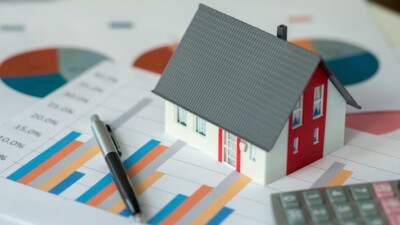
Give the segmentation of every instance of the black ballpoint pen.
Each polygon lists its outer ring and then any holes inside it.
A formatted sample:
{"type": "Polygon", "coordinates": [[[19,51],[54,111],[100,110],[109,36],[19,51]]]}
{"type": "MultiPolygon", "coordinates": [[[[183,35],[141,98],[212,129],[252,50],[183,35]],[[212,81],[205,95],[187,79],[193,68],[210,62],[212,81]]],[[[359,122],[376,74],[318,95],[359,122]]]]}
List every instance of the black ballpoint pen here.
{"type": "Polygon", "coordinates": [[[141,217],[141,212],[140,207],[133,188],[132,187],[127,174],[124,168],[120,158],[120,154],[119,147],[118,143],[115,138],[110,127],[104,124],[96,114],[91,117],[91,127],[95,137],[102,152],[112,175],[113,179],[122,198],[124,202],[128,209],[136,220],[140,221],[141,217]]]}

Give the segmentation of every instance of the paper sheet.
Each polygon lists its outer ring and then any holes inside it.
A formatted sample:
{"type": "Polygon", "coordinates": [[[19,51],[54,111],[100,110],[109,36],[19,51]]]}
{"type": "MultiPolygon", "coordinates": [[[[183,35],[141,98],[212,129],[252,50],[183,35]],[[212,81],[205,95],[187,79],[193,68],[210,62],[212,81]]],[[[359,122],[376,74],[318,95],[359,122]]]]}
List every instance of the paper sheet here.
{"type": "MultiPolygon", "coordinates": [[[[178,42],[197,7],[191,3],[162,3],[158,5],[138,3],[137,8],[127,7],[126,3],[117,4],[105,3],[97,8],[91,3],[84,3],[77,9],[72,1],[50,5],[25,6],[18,8],[18,14],[32,16],[29,21],[13,21],[26,24],[26,32],[0,35],[0,43],[9,43],[0,54],[1,61],[20,52],[47,47],[75,47],[100,53],[113,60],[98,64],[69,83],[46,97],[12,121],[0,130],[0,187],[4,195],[0,204],[0,211],[11,218],[36,224],[132,224],[119,200],[118,193],[108,190],[107,176],[108,170],[101,155],[94,149],[89,124],[89,115],[97,113],[108,122],[119,121],[116,133],[123,147],[125,161],[142,172],[132,175],[132,181],[141,192],[140,199],[147,223],[167,220],[198,221],[197,216],[225,224],[274,224],[269,195],[277,192],[309,188],[322,177],[329,180],[328,184],[348,184],[400,178],[399,156],[400,136],[379,136],[348,129],[346,133],[346,146],[316,162],[271,184],[264,186],[252,182],[248,183],[248,179],[199,151],[190,147],[190,142],[183,147],[179,141],[164,133],[163,101],[150,93],[160,75],[131,66],[144,53],[154,48],[168,46],[163,50],[172,53],[174,43],[178,42]],[[188,211],[179,210],[180,205],[200,194],[203,200],[188,211]],[[335,162],[344,165],[333,177],[324,177],[335,162]],[[47,33],[48,27],[43,26],[49,17],[59,22],[50,27],[54,33],[47,33]],[[59,147],[61,140],[77,147],[59,147]],[[110,21],[117,21],[117,28],[109,29],[110,21]],[[51,152],[59,156],[49,161],[51,152]],[[223,194],[228,188],[234,195],[223,194]],[[133,29],[129,28],[129,23],[134,24],[133,29]],[[149,10],[155,14],[148,15],[149,10]]],[[[317,12],[314,8],[327,3],[308,0],[305,6],[295,5],[298,11],[288,8],[286,3],[247,5],[234,4],[225,10],[223,2],[209,4],[238,18],[272,32],[275,26],[283,21],[304,20],[309,22],[290,24],[290,38],[319,38],[324,37],[353,42],[385,59],[387,49],[382,39],[362,14],[356,16],[349,11],[341,11],[342,19],[350,23],[362,24],[361,29],[322,26],[323,9],[317,12]],[[349,33],[357,34],[363,38],[348,37],[349,33]],[[373,46],[368,44],[370,40],[377,43],[373,46]],[[379,51],[369,50],[379,46],[379,51]],[[312,15],[309,21],[307,15],[312,15]]],[[[369,88],[370,82],[388,74],[380,70],[373,78],[348,89],[356,96],[358,87],[369,88]]],[[[395,103],[382,101],[376,102],[372,99],[365,109],[390,109],[395,103]]],[[[11,17],[10,12],[16,12],[14,6],[1,8],[0,18],[11,17]]],[[[384,62],[384,70],[392,71],[397,65],[390,59],[384,62]]],[[[353,7],[363,7],[360,1],[345,1],[353,7]]],[[[382,88],[377,80],[375,88],[382,88]]],[[[330,11],[340,10],[332,6],[330,11]]]]}

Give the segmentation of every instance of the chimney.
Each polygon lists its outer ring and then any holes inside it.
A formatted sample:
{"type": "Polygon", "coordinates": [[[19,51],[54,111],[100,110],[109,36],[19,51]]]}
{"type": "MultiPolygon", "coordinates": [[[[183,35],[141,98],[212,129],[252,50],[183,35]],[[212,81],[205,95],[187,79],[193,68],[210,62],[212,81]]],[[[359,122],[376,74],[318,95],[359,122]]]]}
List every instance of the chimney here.
{"type": "Polygon", "coordinates": [[[277,29],[277,37],[281,39],[286,41],[287,39],[287,26],[286,26],[282,24],[278,26],[277,29]]]}

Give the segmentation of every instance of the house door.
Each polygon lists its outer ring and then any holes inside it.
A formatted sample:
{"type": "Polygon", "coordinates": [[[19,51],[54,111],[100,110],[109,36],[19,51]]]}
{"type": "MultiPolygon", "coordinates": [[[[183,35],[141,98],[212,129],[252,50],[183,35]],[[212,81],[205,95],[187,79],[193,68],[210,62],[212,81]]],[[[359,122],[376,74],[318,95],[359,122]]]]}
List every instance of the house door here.
{"type": "Polygon", "coordinates": [[[240,138],[226,131],[224,132],[223,153],[223,161],[225,162],[236,169],[236,170],[240,172],[240,138]]]}

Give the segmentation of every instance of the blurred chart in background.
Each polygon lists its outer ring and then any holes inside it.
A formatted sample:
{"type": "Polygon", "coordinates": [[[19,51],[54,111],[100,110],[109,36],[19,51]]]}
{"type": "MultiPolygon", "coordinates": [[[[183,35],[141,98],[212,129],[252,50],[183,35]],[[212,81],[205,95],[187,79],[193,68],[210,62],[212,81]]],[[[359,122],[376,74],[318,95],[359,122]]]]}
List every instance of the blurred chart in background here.
{"type": "Polygon", "coordinates": [[[310,51],[320,54],[325,61],[327,65],[341,82],[345,85],[350,85],[362,82],[370,78],[375,75],[379,67],[379,63],[377,57],[370,52],[358,46],[344,42],[332,40],[316,39],[305,39],[303,40],[294,40],[293,43],[310,51]]]}
{"type": "Polygon", "coordinates": [[[0,79],[9,87],[21,93],[32,96],[41,98],[44,97],[63,85],[104,60],[108,60],[106,57],[97,53],[81,49],[67,48],[47,48],[18,54],[9,58],[0,64],[0,79]]]}
{"type": "Polygon", "coordinates": [[[87,71],[106,61],[111,61],[108,57],[96,52],[80,48],[66,47],[50,47],[46,48],[40,48],[33,50],[20,51],[14,54],[8,55],[0,62],[0,101],[8,104],[0,109],[0,127],[11,118],[49,94],[66,84],[87,71]]]}

